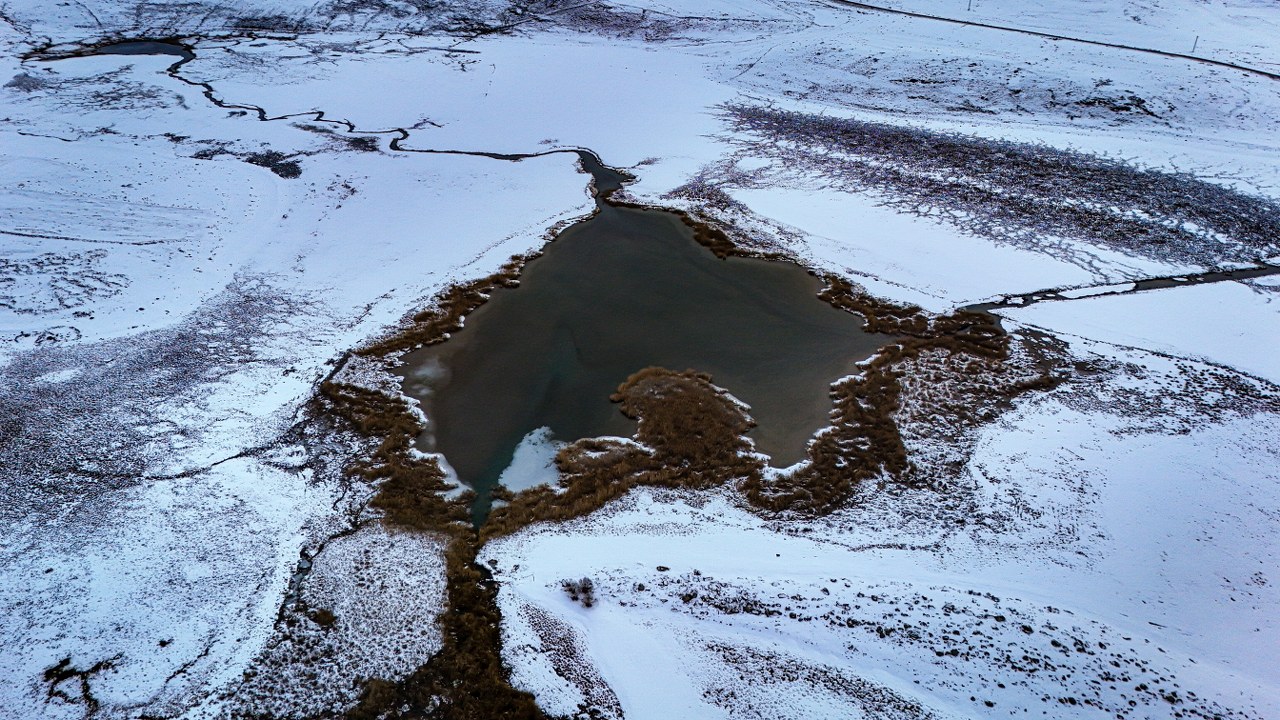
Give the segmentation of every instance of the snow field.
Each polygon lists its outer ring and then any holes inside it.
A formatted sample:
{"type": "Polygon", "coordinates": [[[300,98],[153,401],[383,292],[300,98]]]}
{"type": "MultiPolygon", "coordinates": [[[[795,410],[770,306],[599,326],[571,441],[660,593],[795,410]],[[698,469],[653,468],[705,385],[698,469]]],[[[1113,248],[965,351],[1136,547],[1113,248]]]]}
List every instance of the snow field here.
{"type": "MultiPolygon", "coordinates": [[[[372,526],[326,545],[302,588],[305,602],[335,614],[331,630],[304,616],[295,635],[276,623],[300,555],[344,527],[336,488],[312,484],[297,444],[250,452],[279,440],[334,357],[395,325],[450,282],[484,275],[592,207],[569,154],[510,162],[454,156],[366,152],[304,117],[264,124],[210,105],[196,89],[162,74],[172,58],[119,56],[19,63],[34,39],[95,39],[141,23],[127,4],[89,0],[65,6],[10,2],[0,27],[2,95],[0,318],[8,398],[68,398],[25,426],[52,430],[33,463],[4,462],[3,505],[17,516],[0,544],[0,710],[16,717],[83,717],[78,677],[49,686],[40,675],[63,660],[83,671],[104,718],[190,711],[194,718],[271,694],[284,714],[331,711],[355,673],[402,675],[436,646],[422,618],[439,605],[438,549],[430,539],[385,535],[372,526]],[[316,647],[351,661],[319,668],[315,693],[284,697],[273,684],[302,676],[316,647]],[[222,705],[205,703],[264,657],[288,671],[243,685],[222,705]],[[291,180],[246,161],[269,151],[289,156],[302,173],[291,180]],[[245,298],[258,319],[240,328],[228,308],[245,298]],[[188,378],[172,388],[154,383],[158,367],[188,378]],[[204,351],[206,363],[178,366],[174,352],[204,351]],[[141,469],[115,474],[112,459],[137,457],[141,469]],[[48,458],[81,457],[72,473],[48,458]]],[[[1068,718],[1231,708],[1240,718],[1280,715],[1275,637],[1275,410],[1221,411],[1223,390],[1169,394],[1168,405],[1081,409],[1068,389],[1028,403],[985,431],[959,489],[971,495],[976,516],[940,513],[936,493],[875,493],[832,521],[799,528],[745,514],[728,495],[701,499],[639,490],[595,517],[559,528],[533,527],[484,551],[497,565],[513,678],[555,713],[585,704],[634,717],[991,717],[1014,711],[1068,718]],[[590,610],[568,601],[561,580],[594,577],[600,602],[590,610]]],[[[580,18],[544,32],[455,43],[456,36],[374,37],[395,23],[375,18],[362,34],[304,35],[299,41],[202,41],[182,76],[213,82],[221,99],[262,105],[272,115],[320,110],[368,129],[413,128],[406,148],[522,152],[586,146],[640,176],[630,196],[654,203],[735,148],[717,106],[740,101],[1095,151],[1277,197],[1276,82],[1164,58],[805,3],[706,2],[615,7],[599,25],[580,18]],[[616,32],[637,11],[673,24],[673,35],[616,32]]],[[[999,294],[1195,270],[1103,252],[1091,268],[993,243],[796,179],[733,193],[786,250],[892,298],[941,310],[999,294]]],[[[1115,375],[1113,388],[1158,397],[1194,364],[1105,347],[1084,338],[1210,360],[1274,380],[1272,295],[1226,284],[1039,305],[1007,313],[1146,373],[1115,375]]],[[[993,0],[974,0],[983,18],[1165,49],[1202,33],[1205,56],[1261,63],[1275,61],[1276,14],[1266,2],[1066,3],[1047,8],[993,0]]],[[[230,17],[304,12],[312,2],[234,2],[206,17],[221,29],[230,17]]],[[[150,5],[146,27],[195,32],[200,21],[150,5]]],[[[529,465],[511,472],[542,480],[548,447],[530,442],[529,465]]],[[[894,6],[957,16],[958,2],[904,0],[894,6]]]]}
{"type": "MultiPolygon", "coordinates": [[[[591,517],[561,526],[536,526],[488,545],[482,557],[495,562],[515,683],[551,700],[547,709],[563,711],[582,699],[572,674],[559,677],[553,655],[530,652],[550,642],[530,618],[544,612],[571,629],[581,649],[572,665],[603,677],[627,717],[860,717],[987,717],[1046,712],[1053,717],[1170,716],[1181,707],[1242,717],[1268,717],[1279,703],[1268,636],[1275,634],[1274,520],[1265,509],[1276,500],[1275,414],[1235,416],[1179,435],[1139,428],[1123,416],[1074,408],[1056,394],[1029,401],[983,432],[970,467],[977,512],[949,526],[932,517],[910,521],[918,497],[867,490],[861,502],[830,521],[772,523],[743,512],[729,495],[699,498],[643,488],[591,517]],[[588,609],[570,601],[558,583],[581,576],[595,580],[597,605],[588,609]]],[[[1157,375],[1170,371],[1155,357],[1150,368],[1157,375]]]]}
{"type": "Polygon", "coordinates": [[[333,499],[329,489],[309,487],[292,473],[265,467],[256,461],[235,460],[191,478],[150,483],[118,493],[104,501],[66,502],[58,518],[42,527],[18,525],[7,531],[0,577],[4,653],[0,655],[5,713],[13,717],[83,717],[80,684],[73,679],[51,687],[64,697],[48,697],[39,672],[69,657],[72,667],[84,670],[104,660],[109,666],[92,676],[92,693],[110,713],[144,706],[177,713],[186,707],[193,691],[204,692],[236,677],[265,639],[310,523],[321,521],[333,499]]]}
{"type": "MultiPolygon", "coordinates": [[[[47,107],[126,76],[67,88],[57,94],[12,96],[16,128],[5,132],[3,172],[10,188],[0,229],[73,239],[3,237],[21,279],[3,288],[15,302],[1,317],[11,374],[36,340],[62,331],[62,345],[43,341],[45,396],[85,396],[75,384],[113,378],[114,417],[83,439],[84,425],[68,424],[70,456],[81,457],[79,472],[111,472],[99,450],[137,458],[145,469],[114,491],[116,480],[46,483],[42,457],[34,465],[9,463],[5,491],[22,497],[8,508],[47,507],[38,517],[9,526],[0,560],[5,596],[2,708],[16,716],[78,717],[85,709],[77,677],[57,684],[65,698],[48,699],[41,672],[68,657],[73,671],[109,663],[87,680],[104,713],[126,716],[135,708],[177,713],[235,680],[268,645],[291,662],[272,629],[299,552],[339,529],[332,486],[311,488],[302,475],[275,470],[270,455],[227,459],[277,440],[335,356],[396,324],[449,282],[483,274],[542,243],[547,229],[588,211],[587,180],[567,154],[510,164],[485,158],[357,153],[293,126],[230,116],[157,71],[168,64],[154,58],[116,56],[49,63],[53,75],[92,78],[126,67],[130,83],[188,91],[186,108],[177,102],[139,114],[133,105],[51,114],[47,107]],[[229,154],[193,159],[203,149],[256,152],[265,147],[301,152],[302,176],[287,180],[229,154]],[[201,345],[211,350],[182,375],[182,392],[168,390],[155,373],[167,367],[127,358],[163,357],[167,363],[201,345]],[[182,511],[166,510],[165,497],[181,496],[182,511]],[[248,303],[247,315],[227,312],[227,303],[248,303]],[[81,138],[70,143],[17,131],[81,138]],[[135,373],[122,382],[115,366],[135,373]],[[140,244],[99,243],[104,238],[140,244]]],[[[397,675],[419,665],[438,642],[429,634],[394,652],[358,634],[391,622],[344,629],[359,614],[340,612],[338,649],[352,660],[342,672],[397,675]]],[[[430,624],[440,593],[421,593],[419,576],[404,576],[414,598],[414,630],[430,624]]],[[[439,583],[438,546],[418,543],[415,558],[439,583]]],[[[319,706],[345,698],[352,675],[312,697],[319,706]]]]}

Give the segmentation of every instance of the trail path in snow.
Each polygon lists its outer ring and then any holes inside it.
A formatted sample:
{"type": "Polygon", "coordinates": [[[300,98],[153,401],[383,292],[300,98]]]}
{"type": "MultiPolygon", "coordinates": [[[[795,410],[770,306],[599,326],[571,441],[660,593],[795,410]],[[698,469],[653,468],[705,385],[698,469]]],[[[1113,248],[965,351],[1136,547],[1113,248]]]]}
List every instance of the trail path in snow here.
{"type": "Polygon", "coordinates": [[[975,21],[970,21],[942,16],[890,8],[847,0],[827,0],[830,4],[862,10],[1000,31],[1017,33],[1057,41],[1063,41],[1149,54],[1226,68],[1275,80],[1280,80],[1280,74],[1228,62],[1188,54],[1063,35],[975,21]]]}

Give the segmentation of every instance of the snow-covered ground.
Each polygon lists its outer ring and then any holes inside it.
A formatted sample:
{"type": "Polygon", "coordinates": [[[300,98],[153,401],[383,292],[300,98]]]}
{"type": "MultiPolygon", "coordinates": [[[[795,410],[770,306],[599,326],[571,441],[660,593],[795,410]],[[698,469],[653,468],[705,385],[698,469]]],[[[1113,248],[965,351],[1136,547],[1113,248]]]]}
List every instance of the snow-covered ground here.
{"type": "MultiPolygon", "coordinates": [[[[145,3],[9,1],[0,17],[0,419],[0,716],[125,717],[245,710],[295,676],[327,689],[272,706],[282,717],[335,711],[355,699],[334,689],[366,676],[402,677],[437,646],[420,616],[440,604],[440,542],[384,534],[361,507],[369,491],[337,481],[353,446],[321,447],[305,404],[344,351],[386,332],[450,282],[485,275],[591,209],[586,177],[568,152],[508,161],[408,149],[524,153],[585,148],[637,175],[629,199],[692,209],[735,224],[808,264],[848,276],[882,297],[943,311],[1004,294],[1135,281],[1278,255],[1278,251],[1186,224],[1216,255],[1132,251],[1089,232],[1032,237],[982,229],[973,210],[918,202],[889,184],[859,186],[833,169],[858,155],[736,128],[731,106],[908,128],[1090,153],[1280,200],[1280,80],[1194,61],[805,0],[605,4],[302,2],[145,3]],[[197,57],[169,77],[173,55],[22,59],[40,46],[133,37],[186,37],[197,57]],[[318,651],[350,661],[308,676],[304,658],[318,651]],[[690,189],[714,189],[734,204],[714,205],[690,189]]],[[[1280,322],[1273,280],[1055,301],[1003,312],[1008,327],[1034,327],[1065,339],[1078,357],[1106,358],[1104,377],[1029,398],[982,432],[961,484],[981,516],[940,528],[927,493],[865,494],[832,521],[800,527],[762,521],[728,494],[699,497],[638,490],[595,516],[560,527],[537,526],[484,549],[496,566],[513,680],[555,713],[585,704],[632,717],[988,717],[1021,710],[1053,716],[1278,715],[1275,476],[1280,322]],[[590,610],[569,602],[560,580],[592,576],[600,602],[590,610]],[[1250,399],[1225,409],[1214,403],[1234,392],[1250,399]],[[1103,403],[1106,392],[1147,402],[1103,403]]],[[[1280,11],[1270,2],[1176,0],[1038,4],[982,0],[894,0],[892,8],[1127,45],[1280,71],[1280,11]]],[[[512,482],[545,482],[550,445],[531,436],[512,482]]],[[[1150,207],[1113,208],[1141,221],[1150,207]]]]}
{"type": "Polygon", "coordinates": [[[485,548],[501,583],[507,650],[518,686],[532,690],[552,710],[567,714],[583,702],[626,717],[996,717],[1046,714],[1051,717],[1273,717],[1280,709],[1280,677],[1275,670],[1277,517],[1276,393],[1270,390],[1270,411],[1230,410],[1213,418],[1177,406],[1140,413],[1111,396],[1132,389],[1145,396],[1205,369],[1135,352],[1120,353],[1132,372],[1098,385],[1065,388],[1025,402],[982,433],[965,476],[951,492],[974,500],[962,513],[938,515],[933,493],[865,491],[851,508],[824,522],[768,522],[743,509],[731,493],[706,497],[640,489],[583,521],[533,527],[485,548]],[[571,600],[560,583],[585,577],[594,581],[596,603],[589,609],[571,600]]]}
{"type": "Polygon", "coordinates": [[[1194,3],[1168,3],[1148,0],[1119,3],[1099,3],[1082,0],[1059,1],[1050,6],[1030,6],[1012,0],[897,0],[883,5],[895,9],[1091,40],[1214,59],[1272,71],[1280,61],[1274,39],[1280,29],[1271,4],[1261,0],[1212,0],[1194,3]]]}

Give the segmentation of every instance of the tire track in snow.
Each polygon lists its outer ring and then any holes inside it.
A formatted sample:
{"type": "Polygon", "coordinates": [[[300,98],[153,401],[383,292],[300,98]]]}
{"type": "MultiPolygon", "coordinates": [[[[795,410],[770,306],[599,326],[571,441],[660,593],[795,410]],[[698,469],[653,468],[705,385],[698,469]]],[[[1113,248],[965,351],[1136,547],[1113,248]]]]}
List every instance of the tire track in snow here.
{"type": "Polygon", "coordinates": [[[1275,73],[1229,62],[1188,54],[1076,37],[975,21],[971,21],[879,6],[850,0],[827,0],[830,4],[862,10],[1000,31],[1017,33],[1057,41],[1062,41],[1150,54],[1226,68],[1275,80],[1280,80],[1280,73],[1275,73]]]}

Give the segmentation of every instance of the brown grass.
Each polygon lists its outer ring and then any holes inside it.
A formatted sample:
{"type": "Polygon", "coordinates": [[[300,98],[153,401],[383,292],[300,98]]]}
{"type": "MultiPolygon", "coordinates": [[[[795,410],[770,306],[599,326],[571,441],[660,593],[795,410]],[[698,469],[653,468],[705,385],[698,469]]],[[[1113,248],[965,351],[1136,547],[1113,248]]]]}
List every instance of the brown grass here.
{"type": "Polygon", "coordinates": [[[764,255],[757,253],[749,253],[741,250],[724,230],[711,223],[696,218],[688,212],[673,208],[662,208],[619,200],[607,199],[610,205],[641,210],[666,212],[676,216],[693,231],[694,240],[710,250],[719,258],[723,259],[731,256],[756,257],[786,260],[783,256],[764,255]]]}
{"type": "MultiPolygon", "coordinates": [[[[881,477],[907,482],[914,473],[894,416],[900,408],[901,374],[911,360],[927,352],[939,350],[983,364],[986,371],[997,371],[1008,357],[1008,338],[993,316],[963,311],[930,319],[917,308],[894,306],[854,290],[848,282],[829,276],[822,297],[835,306],[865,316],[869,330],[906,337],[886,347],[862,366],[862,373],[832,387],[833,407],[830,430],[820,435],[809,447],[809,463],[768,483],[760,479],[750,479],[741,486],[749,502],[769,512],[794,512],[812,516],[828,514],[845,505],[861,482],[881,477]]],[[[1033,388],[1028,385],[1013,389],[1016,394],[1033,388]]]]}
{"type": "Polygon", "coordinates": [[[321,385],[320,391],[330,413],[346,421],[360,434],[377,439],[379,443],[368,456],[354,462],[345,469],[348,475],[371,483],[380,482],[377,493],[369,504],[384,511],[387,524],[394,527],[427,531],[446,531],[456,522],[465,522],[468,517],[465,502],[445,500],[443,493],[450,489],[442,469],[434,458],[420,458],[409,452],[413,441],[420,431],[419,422],[404,399],[372,390],[330,380],[321,385]]]}
{"type": "Polygon", "coordinates": [[[547,520],[561,521],[586,515],[637,486],[706,488],[758,476],[763,464],[757,457],[746,454],[750,447],[743,435],[753,424],[740,406],[712,383],[709,376],[691,371],[677,372],[651,366],[630,376],[612,397],[624,414],[638,420],[637,444],[589,438],[568,445],[557,454],[556,461],[561,477],[559,488],[538,487],[515,495],[508,506],[495,509],[481,531],[482,540],[509,534],[533,522],[547,520]]]}
{"type": "Polygon", "coordinates": [[[735,253],[736,247],[727,234],[721,229],[710,224],[695,220],[688,213],[679,213],[683,222],[692,228],[695,241],[711,250],[719,258],[726,258],[735,253]]]}
{"type": "Polygon", "coordinates": [[[869,332],[895,335],[922,336],[930,331],[929,320],[918,307],[896,305],[873,297],[843,278],[827,273],[822,277],[827,286],[817,295],[820,299],[838,308],[862,316],[866,322],[865,329],[869,332]]]}
{"type": "Polygon", "coordinates": [[[362,356],[384,356],[391,353],[439,343],[448,339],[449,334],[462,329],[462,319],[487,301],[492,292],[500,288],[513,288],[518,286],[518,279],[524,265],[541,253],[514,256],[496,272],[484,278],[452,285],[435,296],[431,308],[413,316],[411,325],[391,336],[357,351],[362,356]]]}
{"type": "MultiPolygon", "coordinates": [[[[446,557],[447,606],[437,621],[442,634],[442,648],[425,664],[398,682],[375,678],[365,682],[357,705],[344,715],[349,720],[367,720],[408,717],[456,720],[489,720],[493,718],[540,720],[544,717],[530,694],[513,689],[501,661],[500,620],[495,588],[475,560],[479,540],[467,524],[469,498],[447,500],[442,493],[449,488],[437,461],[417,457],[409,450],[421,427],[404,399],[330,380],[321,386],[321,395],[331,414],[346,421],[356,431],[378,441],[373,451],[347,468],[349,476],[380,484],[371,505],[383,511],[383,522],[392,529],[439,533],[449,540],[446,557]]],[[[333,616],[313,618],[323,624],[333,616]]]]}
{"type": "Polygon", "coordinates": [[[739,455],[750,447],[742,437],[754,424],[739,405],[712,384],[710,376],[690,370],[680,373],[651,366],[631,375],[610,399],[618,403],[623,414],[638,421],[636,439],[655,451],[655,458],[663,463],[672,462],[713,472],[740,470],[739,455]]]}
{"type": "Polygon", "coordinates": [[[546,717],[537,706],[532,695],[512,687],[501,661],[500,615],[496,601],[496,589],[476,561],[477,541],[472,533],[455,537],[446,553],[447,607],[438,621],[443,635],[442,648],[429,662],[398,682],[376,679],[366,682],[358,704],[345,715],[346,720],[381,720],[385,718],[438,718],[448,720],[542,720],[546,717]]]}

